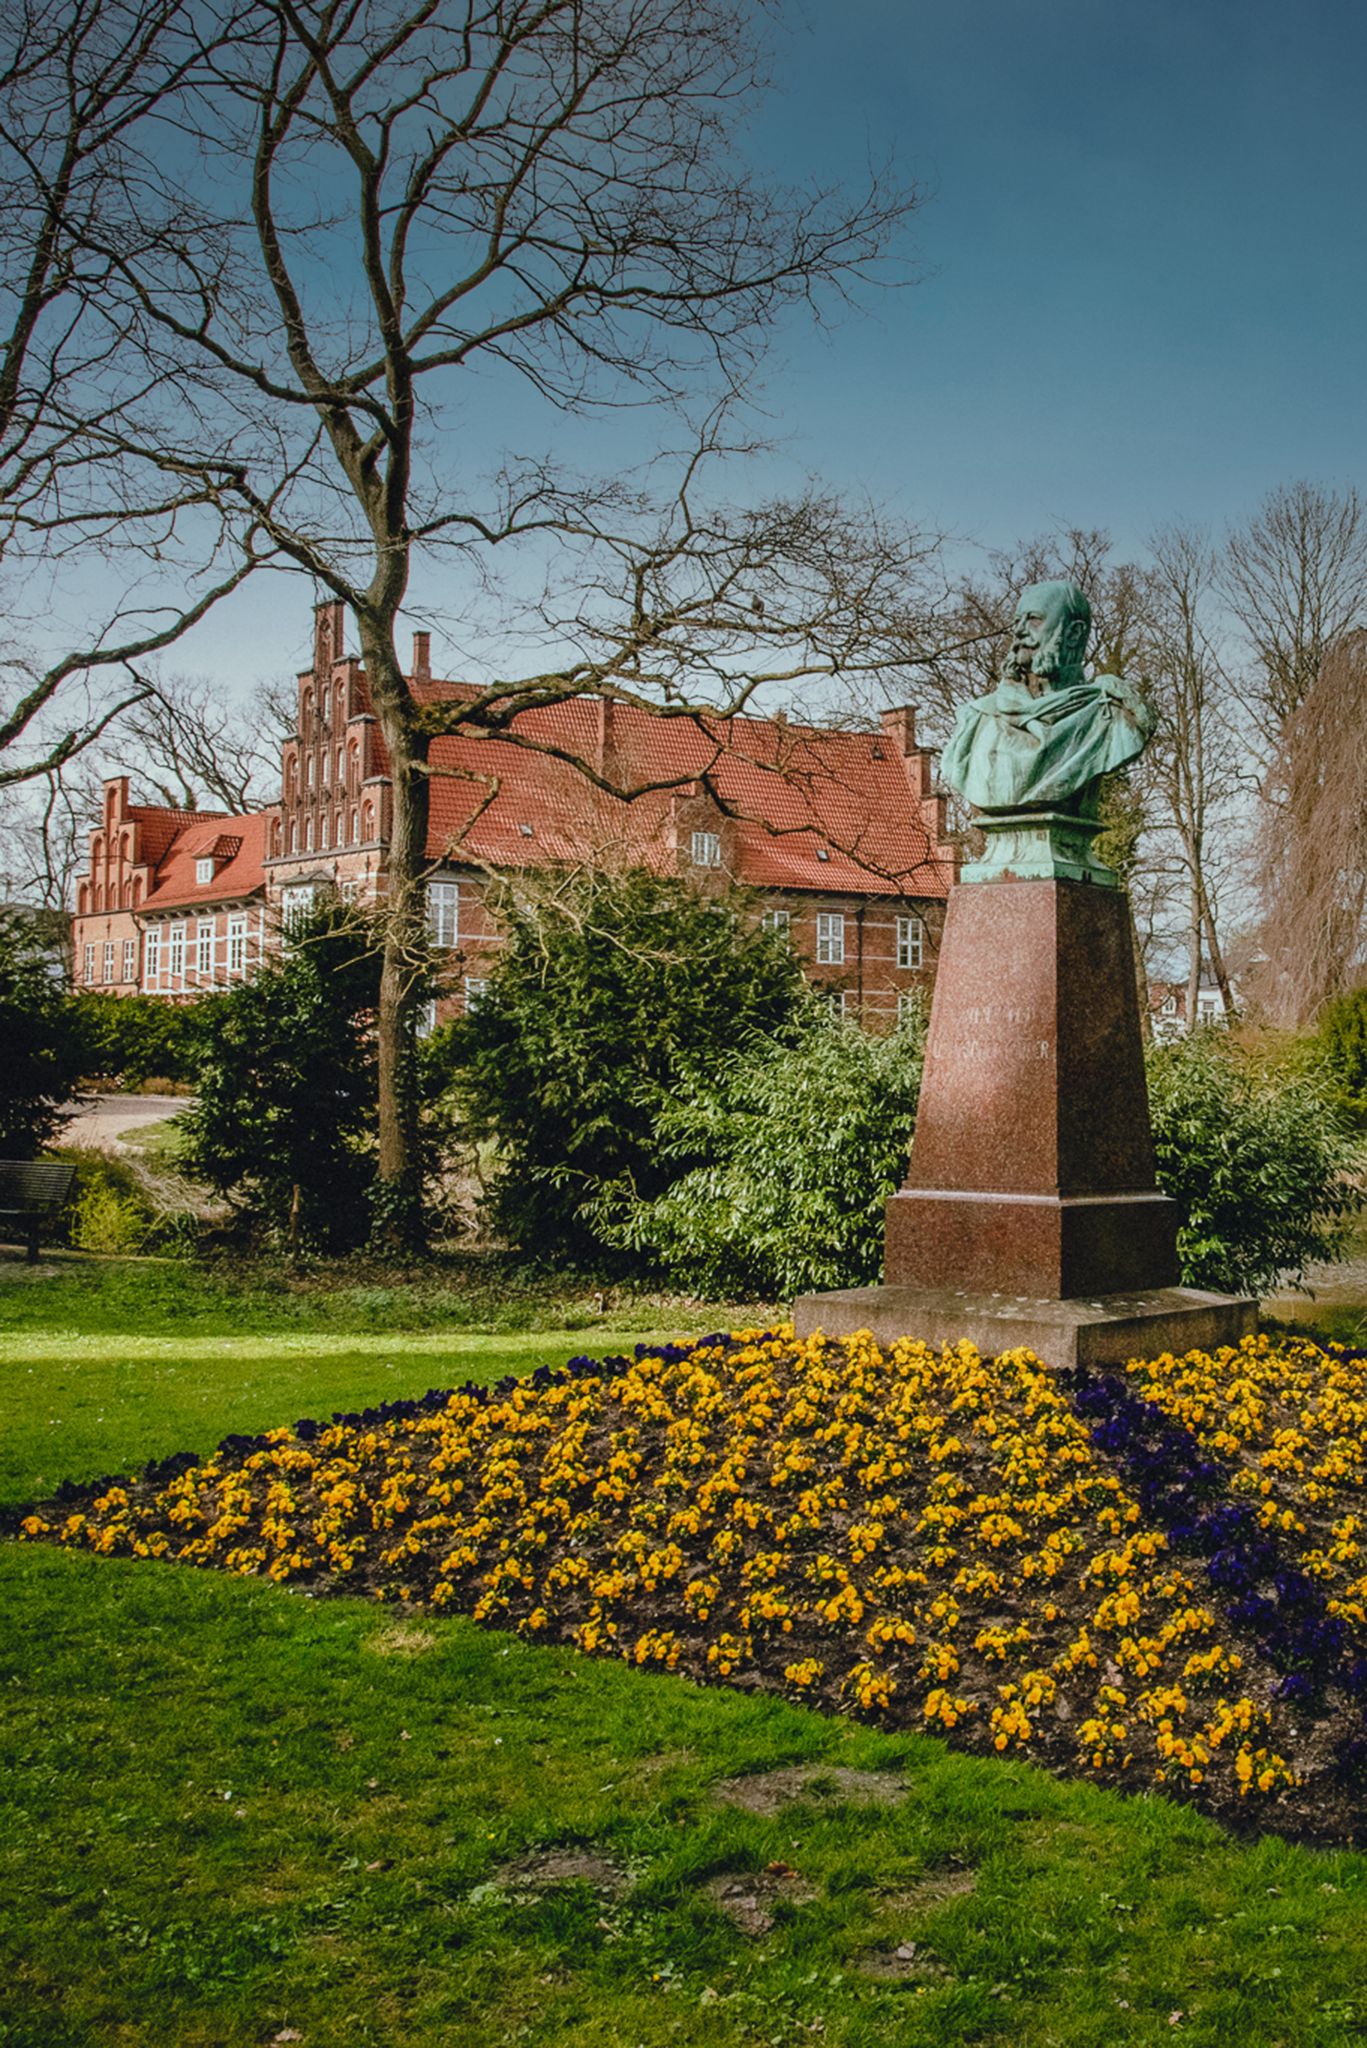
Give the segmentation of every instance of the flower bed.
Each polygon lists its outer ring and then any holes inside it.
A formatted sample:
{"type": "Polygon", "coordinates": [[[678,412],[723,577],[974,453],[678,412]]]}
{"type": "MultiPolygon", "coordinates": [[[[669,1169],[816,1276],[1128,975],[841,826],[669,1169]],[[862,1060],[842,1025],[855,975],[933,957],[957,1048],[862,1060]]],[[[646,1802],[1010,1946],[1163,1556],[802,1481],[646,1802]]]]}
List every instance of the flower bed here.
{"type": "Polygon", "coordinates": [[[1155,1362],[1072,1386],[1024,1352],[984,1362],[967,1344],[941,1356],[910,1340],[891,1349],[747,1332],[454,1392],[226,1442],[205,1462],[179,1458],[25,1513],[20,1534],[113,1555],[164,1558],[452,1611],[532,1637],[946,1734],[953,1742],[1127,1785],[1157,1784],[1231,1816],[1255,1812],[1328,1833],[1351,1834],[1367,1670],[1355,1646],[1366,1588],[1357,1569],[1367,1385],[1360,1361],[1302,1345],[1155,1362]]]}

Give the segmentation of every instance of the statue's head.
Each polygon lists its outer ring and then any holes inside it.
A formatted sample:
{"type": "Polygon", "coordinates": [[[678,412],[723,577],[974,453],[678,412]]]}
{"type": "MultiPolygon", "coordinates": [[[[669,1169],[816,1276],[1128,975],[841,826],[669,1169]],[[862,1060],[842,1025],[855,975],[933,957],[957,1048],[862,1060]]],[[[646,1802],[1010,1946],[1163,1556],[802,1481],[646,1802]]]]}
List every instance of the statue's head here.
{"type": "Polygon", "coordinates": [[[1016,610],[1006,674],[1021,681],[1033,680],[1046,687],[1067,687],[1082,680],[1084,658],[1091,625],[1091,610],[1087,597],[1077,585],[1061,580],[1032,585],[1021,594],[1016,610]]]}

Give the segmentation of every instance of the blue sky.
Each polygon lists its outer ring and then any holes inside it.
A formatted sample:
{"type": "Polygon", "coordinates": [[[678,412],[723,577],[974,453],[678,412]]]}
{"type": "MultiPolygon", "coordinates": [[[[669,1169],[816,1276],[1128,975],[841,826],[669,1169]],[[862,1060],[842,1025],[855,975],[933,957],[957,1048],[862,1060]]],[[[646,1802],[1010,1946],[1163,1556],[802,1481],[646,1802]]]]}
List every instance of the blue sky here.
{"type": "MultiPolygon", "coordinates": [[[[920,281],[818,336],[790,329],[767,374],[764,399],[782,447],[756,486],[810,474],[839,489],[868,491],[911,519],[940,524],[983,546],[1005,545],[1055,523],[1109,527],[1122,551],[1138,553],[1155,523],[1182,516],[1220,530],[1249,513],[1269,488],[1302,475],[1328,484],[1367,483],[1361,331],[1367,311],[1367,160],[1361,113],[1367,61],[1367,11],[1336,0],[1256,1],[952,0],[935,6],[866,0],[784,6],[776,56],[780,87],[752,133],[759,159],[782,176],[853,174],[889,150],[928,194],[907,243],[920,281]]],[[[168,665],[244,681],[305,661],[308,593],[284,579],[203,628],[168,665]]],[[[520,420],[483,422],[516,443],[520,420]]],[[[440,592],[424,579],[414,597],[440,607],[440,592]]]]}

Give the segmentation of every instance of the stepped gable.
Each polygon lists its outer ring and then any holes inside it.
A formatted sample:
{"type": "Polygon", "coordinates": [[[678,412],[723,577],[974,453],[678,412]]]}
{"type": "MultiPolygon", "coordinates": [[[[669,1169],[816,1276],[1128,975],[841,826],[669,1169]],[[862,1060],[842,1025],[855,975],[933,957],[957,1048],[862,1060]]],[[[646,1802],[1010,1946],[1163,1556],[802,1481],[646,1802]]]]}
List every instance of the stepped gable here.
{"type": "MultiPolygon", "coordinates": [[[[585,696],[524,712],[513,724],[513,737],[442,735],[432,743],[433,784],[427,853],[433,859],[450,854],[499,866],[615,858],[667,872],[677,867],[681,811],[692,825],[720,826],[727,835],[725,866],[747,885],[876,896],[896,889],[925,898],[945,898],[953,875],[953,853],[943,842],[942,808],[930,789],[930,756],[915,749],[906,755],[881,731],[848,731],[794,724],[781,718],[664,716],[585,696]],[[640,793],[624,798],[599,787],[573,764],[585,760],[617,788],[640,793]]],[[[433,683],[418,693],[436,700],[478,696],[467,685],[433,683]]]]}
{"type": "Polygon", "coordinates": [[[244,815],[190,813],[157,865],[156,882],[142,907],[150,911],[209,903],[261,893],[265,885],[264,863],[268,850],[270,825],[275,813],[268,810],[244,815]],[[206,857],[214,858],[213,878],[201,883],[196,878],[196,862],[206,857]]]}

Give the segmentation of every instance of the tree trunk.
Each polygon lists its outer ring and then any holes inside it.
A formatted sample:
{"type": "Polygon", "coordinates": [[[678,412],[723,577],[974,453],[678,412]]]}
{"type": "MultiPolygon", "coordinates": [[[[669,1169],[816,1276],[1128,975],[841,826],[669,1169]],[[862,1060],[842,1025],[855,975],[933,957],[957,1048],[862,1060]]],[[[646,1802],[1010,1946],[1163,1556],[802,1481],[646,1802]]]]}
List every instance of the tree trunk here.
{"type": "Polygon", "coordinates": [[[1186,996],[1186,1026],[1188,1033],[1195,1029],[1198,1021],[1202,944],[1202,907],[1203,897],[1198,873],[1192,872],[1189,938],[1189,955],[1186,996]]]}
{"type": "Polygon", "coordinates": [[[391,813],[384,918],[384,947],[377,1021],[378,1106],[378,1179],[373,1236],[376,1242],[392,1250],[421,1250],[424,1238],[421,1108],[416,1069],[416,1032],[425,985],[426,909],[424,880],[430,787],[425,768],[430,741],[413,723],[406,702],[407,693],[392,650],[368,648],[363,627],[362,644],[372,696],[389,756],[391,813]]]}

